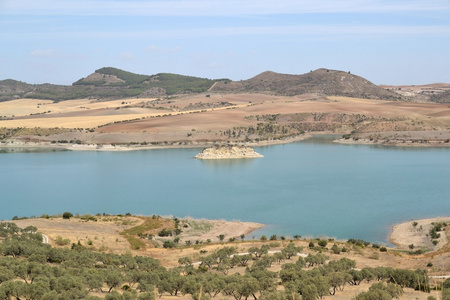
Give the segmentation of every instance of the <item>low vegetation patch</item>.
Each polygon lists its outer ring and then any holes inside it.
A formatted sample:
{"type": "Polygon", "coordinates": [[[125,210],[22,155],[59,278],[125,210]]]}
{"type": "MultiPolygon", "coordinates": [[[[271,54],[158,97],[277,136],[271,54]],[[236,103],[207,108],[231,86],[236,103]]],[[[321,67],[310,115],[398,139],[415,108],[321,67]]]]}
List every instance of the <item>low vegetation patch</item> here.
{"type": "Polygon", "coordinates": [[[133,250],[144,249],[146,245],[144,239],[149,237],[149,233],[153,233],[159,229],[163,230],[168,227],[168,228],[173,227],[173,221],[164,219],[158,216],[151,217],[138,217],[143,220],[143,223],[130,228],[124,230],[120,234],[125,237],[130,244],[133,250]]]}

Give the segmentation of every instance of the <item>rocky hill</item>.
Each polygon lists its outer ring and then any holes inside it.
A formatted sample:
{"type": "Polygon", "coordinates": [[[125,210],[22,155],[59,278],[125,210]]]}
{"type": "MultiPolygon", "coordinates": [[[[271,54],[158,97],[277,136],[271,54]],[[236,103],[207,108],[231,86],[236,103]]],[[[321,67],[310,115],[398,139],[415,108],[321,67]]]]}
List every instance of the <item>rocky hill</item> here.
{"type": "Polygon", "coordinates": [[[70,86],[47,84],[41,84],[35,85],[10,79],[0,81],[0,101],[25,98],[45,99],[59,101],[84,98],[101,99],[115,99],[145,97],[164,97],[177,94],[192,94],[205,92],[218,93],[261,93],[277,95],[293,96],[310,93],[325,95],[344,96],[360,98],[428,102],[450,102],[447,90],[441,89],[434,94],[427,90],[420,93],[403,93],[403,90],[386,86],[380,87],[361,77],[346,72],[326,69],[320,69],[301,75],[283,74],[267,71],[247,80],[233,81],[226,79],[215,80],[190,76],[166,73],[160,73],[153,75],[141,75],[110,67],[98,69],[98,70],[84,78],[79,79],[70,86]]]}
{"type": "Polygon", "coordinates": [[[207,91],[216,81],[210,79],[166,73],[161,73],[154,75],[140,75],[114,68],[108,67],[96,70],[95,72],[77,81],[71,86],[67,86],[48,84],[44,84],[34,85],[9,79],[0,81],[0,101],[4,101],[21,98],[28,98],[45,99],[57,101],[85,98],[104,99],[116,99],[134,97],[162,97],[175,94],[194,93],[199,93],[207,91]]]}
{"type": "Polygon", "coordinates": [[[85,78],[79,80],[72,85],[77,86],[92,86],[98,88],[120,88],[140,96],[157,96],[170,95],[184,93],[199,93],[207,91],[213,85],[215,81],[210,79],[166,73],[160,73],[153,75],[140,75],[114,68],[109,67],[99,69],[85,78]]]}
{"type": "Polygon", "coordinates": [[[279,95],[293,96],[308,93],[317,93],[327,95],[344,96],[373,99],[402,100],[402,96],[393,92],[379,87],[365,79],[347,72],[325,69],[320,69],[301,75],[297,75],[281,74],[269,71],[264,72],[250,79],[236,82],[222,81],[215,84],[209,91],[222,92],[238,92],[261,93],[269,93],[279,95]]]}
{"type": "Polygon", "coordinates": [[[48,92],[51,91],[50,93],[62,93],[67,90],[68,87],[62,86],[61,85],[43,84],[34,85],[23,82],[10,79],[0,81],[0,101],[4,101],[16,99],[21,98],[32,98],[36,96],[35,98],[39,98],[44,99],[48,92]],[[39,97],[40,94],[44,97],[39,97]]]}

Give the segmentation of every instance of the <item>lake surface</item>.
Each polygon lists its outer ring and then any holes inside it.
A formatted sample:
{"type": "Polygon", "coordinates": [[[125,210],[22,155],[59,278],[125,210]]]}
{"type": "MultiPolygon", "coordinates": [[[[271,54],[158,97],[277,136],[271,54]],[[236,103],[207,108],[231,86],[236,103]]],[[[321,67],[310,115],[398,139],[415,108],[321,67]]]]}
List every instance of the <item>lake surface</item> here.
{"type": "Polygon", "coordinates": [[[339,145],[322,138],[290,144],[254,148],[265,158],[246,160],[207,161],[192,159],[202,149],[177,149],[118,152],[72,152],[0,153],[0,219],[10,219],[14,216],[39,216],[43,214],[55,214],[67,211],[74,213],[121,213],[171,215],[179,217],[189,216],[200,218],[252,221],[267,224],[265,228],[254,233],[249,237],[275,234],[279,235],[326,236],[344,239],[352,237],[377,242],[386,242],[391,226],[396,223],[412,219],[450,215],[450,149],[436,148],[401,148],[358,145],[339,145]]]}

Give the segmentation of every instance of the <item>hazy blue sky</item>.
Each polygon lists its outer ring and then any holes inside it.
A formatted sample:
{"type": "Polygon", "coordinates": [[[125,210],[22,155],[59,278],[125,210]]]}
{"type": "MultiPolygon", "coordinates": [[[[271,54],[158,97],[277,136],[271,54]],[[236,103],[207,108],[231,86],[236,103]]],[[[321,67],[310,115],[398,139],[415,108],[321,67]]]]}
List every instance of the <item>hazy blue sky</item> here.
{"type": "Polygon", "coordinates": [[[110,66],[141,74],[152,74],[167,72],[211,78],[247,79],[267,70],[283,73],[302,74],[321,67],[346,71],[362,76],[377,84],[422,84],[436,82],[450,82],[450,0],[279,0],[275,1],[261,0],[133,0],[0,0],[0,80],[10,78],[33,83],[49,83],[69,84],[101,67],[110,66]]]}

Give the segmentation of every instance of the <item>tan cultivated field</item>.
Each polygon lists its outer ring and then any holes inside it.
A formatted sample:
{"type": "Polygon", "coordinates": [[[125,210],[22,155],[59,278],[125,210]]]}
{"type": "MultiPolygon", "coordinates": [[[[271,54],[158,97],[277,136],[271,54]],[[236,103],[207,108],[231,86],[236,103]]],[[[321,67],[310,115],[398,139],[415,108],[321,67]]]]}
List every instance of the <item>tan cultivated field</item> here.
{"type": "MultiPolygon", "coordinates": [[[[63,140],[81,140],[83,144],[171,143],[182,145],[200,143],[210,141],[243,141],[248,134],[246,130],[252,125],[255,129],[261,122],[261,116],[266,125],[270,123],[270,114],[281,119],[274,122],[275,126],[289,126],[285,136],[298,135],[299,131],[292,131],[293,121],[284,117],[293,115],[310,116],[298,121],[305,132],[344,134],[353,131],[365,138],[374,133],[387,138],[406,132],[411,133],[408,137],[415,139],[436,139],[442,142],[450,138],[450,108],[447,104],[399,102],[341,97],[325,97],[313,94],[290,97],[261,94],[213,94],[209,95],[181,96],[170,99],[128,99],[109,101],[102,101],[86,99],[57,102],[26,99],[0,102],[0,128],[66,128],[68,132],[64,134],[42,134],[26,133],[14,136],[25,141],[44,142],[63,140]],[[244,128],[244,133],[238,137],[224,134],[244,128]]],[[[274,137],[252,135],[250,139],[269,140],[274,137]]]]}
{"type": "Polygon", "coordinates": [[[313,112],[328,113],[364,114],[376,117],[406,117],[421,120],[436,119],[432,121],[450,126],[450,108],[448,104],[395,102],[342,97],[330,97],[317,100],[318,96],[285,97],[254,94],[241,94],[237,95],[213,95],[209,97],[200,96],[186,97],[159,104],[159,109],[151,108],[141,108],[142,103],[154,102],[154,99],[128,99],[111,101],[73,100],[55,103],[51,101],[26,99],[0,102],[0,114],[8,118],[14,115],[16,120],[0,120],[0,127],[63,127],[68,128],[93,127],[112,122],[162,115],[166,117],[143,120],[129,124],[120,124],[103,128],[102,131],[118,131],[160,130],[167,131],[167,124],[180,127],[187,126],[192,127],[195,123],[199,130],[210,129],[211,122],[222,128],[249,124],[243,120],[245,116],[272,114],[284,114],[313,112]],[[191,110],[182,112],[177,109],[185,107],[192,103],[210,103],[226,101],[235,105],[232,110],[220,108],[191,110]],[[29,115],[31,114],[49,112],[41,115],[29,115]],[[192,111],[199,114],[191,115],[192,111]],[[177,108],[170,109],[176,104],[177,108]]]}

